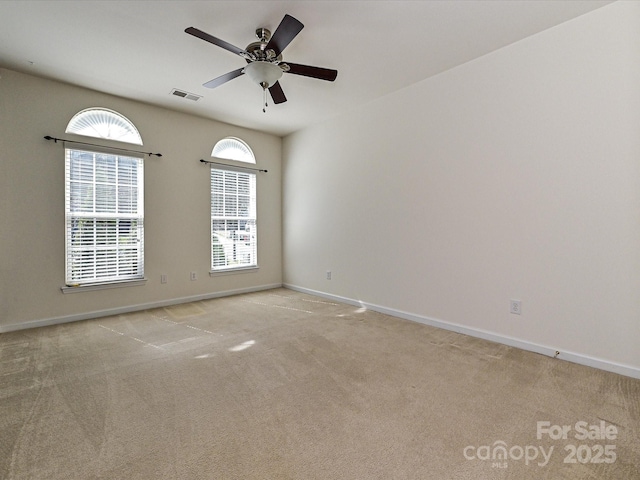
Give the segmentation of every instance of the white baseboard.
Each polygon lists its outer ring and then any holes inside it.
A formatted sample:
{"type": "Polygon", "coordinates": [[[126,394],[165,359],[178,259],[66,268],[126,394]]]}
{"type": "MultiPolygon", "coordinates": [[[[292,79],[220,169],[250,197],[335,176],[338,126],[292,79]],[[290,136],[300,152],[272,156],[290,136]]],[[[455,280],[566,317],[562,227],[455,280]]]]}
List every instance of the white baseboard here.
{"type": "Polygon", "coordinates": [[[640,368],[613,362],[578,353],[565,351],[560,349],[502,335],[445,321],[364,302],[290,284],[284,282],[283,287],[296,291],[351,305],[362,307],[381,313],[435,327],[483,339],[552,357],[578,364],[635,378],[640,380],[640,368]]]}
{"type": "Polygon", "coordinates": [[[77,314],[30,321],[16,324],[4,325],[0,325],[0,333],[54,325],[115,315],[150,309],[163,307],[185,303],[211,299],[278,288],[283,286],[279,283],[238,289],[170,299],[142,304],[132,305],[77,314]]]}

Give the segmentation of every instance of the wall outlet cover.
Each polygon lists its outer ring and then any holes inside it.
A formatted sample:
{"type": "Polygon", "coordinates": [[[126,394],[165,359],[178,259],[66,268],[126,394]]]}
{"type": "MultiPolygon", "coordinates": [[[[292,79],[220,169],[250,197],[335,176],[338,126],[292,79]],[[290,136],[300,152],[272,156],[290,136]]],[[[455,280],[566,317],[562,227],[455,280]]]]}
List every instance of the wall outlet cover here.
{"type": "Polygon", "coordinates": [[[510,313],[513,314],[521,315],[522,311],[522,305],[520,300],[510,300],[510,313]]]}

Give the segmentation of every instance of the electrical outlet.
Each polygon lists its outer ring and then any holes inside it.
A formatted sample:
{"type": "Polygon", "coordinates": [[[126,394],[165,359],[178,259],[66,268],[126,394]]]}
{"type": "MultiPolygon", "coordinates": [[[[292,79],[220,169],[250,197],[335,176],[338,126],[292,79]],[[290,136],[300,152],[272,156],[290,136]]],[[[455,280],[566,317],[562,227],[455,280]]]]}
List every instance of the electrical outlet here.
{"type": "Polygon", "coordinates": [[[162,274],[160,280],[162,284],[166,284],[168,280],[167,274],[162,274]]]}
{"type": "Polygon", "coordinates": [[[197,280],[197,272],[191,272],[190,275],[190,280],[193,281],[197,280]]]}
{"type": "Polygon", "coordinates": [[[510,313],[513,314],[521,315],[522,311],[522,305],[520,300],[510,300],[510,313]]]}
{"type": "Polygon", "coordinates": [[[332,272],[330,271],[326,271],[326,278],[327,280],[331,280],[332,276],[332,272]]]}

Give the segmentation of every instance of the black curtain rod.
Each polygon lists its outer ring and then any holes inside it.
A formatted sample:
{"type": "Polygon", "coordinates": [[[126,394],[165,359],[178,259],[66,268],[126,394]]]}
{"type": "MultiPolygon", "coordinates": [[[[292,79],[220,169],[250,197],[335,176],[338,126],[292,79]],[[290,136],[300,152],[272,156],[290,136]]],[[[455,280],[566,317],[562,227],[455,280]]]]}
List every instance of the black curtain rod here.
{"type": "Polygon", "coordinates": [[[248,167],[237,165],[233,165],[222,163],[204,160],[205,159],[200,159],[200,162],[208,164],[220,165],[229,167],[245,169],[255,171],[267,173],[268,171],[265,169],[260,169],[248,167]]]}
{"type": "Polygon", "coordinates": [[[58,141],[67,142],[83,145],[105,148],[113,150],[117,150],[122,151],[133,153],[144,154],[149,156],[153,156],[162,157],[162,154],[158,153],[145,152],[127,149],[107,146],[89,143],[52,137],[47,135],[43,139],[50,140],[54,140],[56,144],[58,141]]]}

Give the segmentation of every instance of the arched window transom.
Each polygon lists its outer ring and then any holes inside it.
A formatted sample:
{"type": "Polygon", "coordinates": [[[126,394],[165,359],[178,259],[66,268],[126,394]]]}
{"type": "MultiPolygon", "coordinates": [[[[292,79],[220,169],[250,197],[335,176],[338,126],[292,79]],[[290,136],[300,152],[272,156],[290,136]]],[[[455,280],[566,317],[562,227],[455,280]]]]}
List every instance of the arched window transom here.
{"type": "Polygon", "coordinates": [[[214,147],[211,156],[223,159],[232,160],[249,163],[256,163],[255,157],[250,147],[240,139],[232,137],[227,137],[217,142],[214,147]]]}
{"type": "Polygon", "coordinates": [[[123,142],[140,145],[143,145],[142,139],[135,125],[124,116],[112,110],[104,108],[90,108],[77,113],[70,121],[65,132],[74,134],[123,142]]]}

